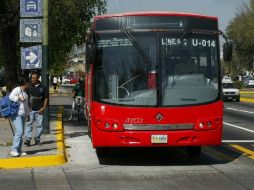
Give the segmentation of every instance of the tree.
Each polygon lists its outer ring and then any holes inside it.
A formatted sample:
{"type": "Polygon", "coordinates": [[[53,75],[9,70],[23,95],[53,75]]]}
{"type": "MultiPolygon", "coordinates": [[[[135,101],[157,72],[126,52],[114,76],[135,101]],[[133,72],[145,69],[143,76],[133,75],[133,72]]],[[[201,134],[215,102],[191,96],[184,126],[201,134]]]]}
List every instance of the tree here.
{"type": "MultiPolygon", "coordinates": [[[[90,25],[91,19],[97,13],[96,10],[99,9],[105,12],[106,0],[49,0],[49,57],[50,61],[49,63],[51,68],[61,69],[67,58],[68,53],[74,44],[80,44],[84,42],[87,29],[90,25]]],[[[6,72],[7,89],[10,90],[16,82],[21,73],[20,70],[20,54],[19,31],[19,14],[20,16],[19,8],[20,0],[2,0],[0,8],[0,62],[2,62],[6,72]]]]}
{"type": "Polygon", "coordinates": [[[254,0],[250,0],[249,4],[243,4],[241,9],[240,11],[230,23],[227,28],[227,33],[230,39],[234,42],[235,46],[235,53],[233,62],[238,62],[234,64],[238,64],[239,68],[244,68],[245,70],[249,70],[253,69],[254,44],[254,0]]]}
{"type": "Polygon", "coordinates": [[[20,73],[19,72],[18,67],[20,62],[19,61],[19,27],[19,0],[3,0],[2,2],[1,0],[0,13],[0,46],[1,62],[2,62],[6,72],[6,85],[8,90],[10,90],[16,82],[20,73]]]}
{"type": "Polygon", "coordinates": [[[102,0],[56,0],[50,1],[49,8],[50,6],[49,15],[49,47],[50,67],[54,70],[60,72],[64,70],[64,65],[69,58],[68,55],[72,48],[75,44],[80,45],[85,42],[86,33],[91,22],[92,17],[96,14],[96,10],[99,9],[105,12],[106,1],[102,0]]]}

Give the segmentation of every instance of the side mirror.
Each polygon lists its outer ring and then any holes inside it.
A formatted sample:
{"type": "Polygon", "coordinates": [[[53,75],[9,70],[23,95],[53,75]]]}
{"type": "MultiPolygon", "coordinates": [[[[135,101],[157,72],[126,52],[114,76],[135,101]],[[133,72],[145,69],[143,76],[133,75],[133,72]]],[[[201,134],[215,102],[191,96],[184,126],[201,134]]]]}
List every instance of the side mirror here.
{"type": "Polygon", "coordinates": [[[232,59],[233,46],[232,42],[229,42],[229,41],[223,44],[223,55],[224,61],[231,61],[232,59]]]}

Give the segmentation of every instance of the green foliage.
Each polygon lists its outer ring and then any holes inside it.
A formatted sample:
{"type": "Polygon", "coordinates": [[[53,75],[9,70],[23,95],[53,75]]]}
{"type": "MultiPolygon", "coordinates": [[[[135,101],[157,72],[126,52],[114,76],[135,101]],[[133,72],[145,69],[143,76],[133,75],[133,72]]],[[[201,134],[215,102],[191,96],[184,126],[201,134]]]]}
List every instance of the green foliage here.
{"type": "Polygon", "coordinates": [[[230,23],[227,28],[227,33],[230,39],[232,39],[235,45],[235,48],[236,54],[234,58],[238,63],[240,68],[244,69],[251,70],[253,66],[254,42],[254,0],[250,0],[249,4],[242,4],[242,7],[240,11],[230,23]]]}
{"type": "Polygon", "coordinates": [[[242,89],[243,87],[243,81],[233,81],[233,86],[238,89],[242,89]]]}
{"type": "Polygon", "coordinates": [[[101,8],[104,13],[105,11],[106,1],[102,0],[54,0],[49,2],[49,46],[50,50],[49,52],[50,62],[50,66],[54,71],[59,72],[63,71],[64,67],[63,68],[64,63],[68,60],[68,54],[73,46],[73,45],[77,44],[81,44],[85,42],[86,33],[89,26],[92,18],[96,13],[97,8],[101,8]]]}
{"type": "Polygon", "coordinates": [[[14,86],[17,81],[18,77],[20,74],[19,69],[20,67],[19,50],[19,4],[20,0],[1,0],[0,13],[0,61],[4,68],[5,68],[6,75],[6,82],[7,90],[10,90],[14,86]]]}
{"type": "MultiPolygon", "coordinates": [[[[106,0],[49,0],[49,55],[50,61],[49,63],[50,67],[58,73],[61,73],[63,69],[63,65],[68,58],[68,54],[74,44],[80,44],[84,42],[87,29],[90,24],[91,18],[95,15],[98,8],[105,12],[106,0]]],[[[20,74],[20,54],[19,31],[20,8],[19,10],[20,0],[1,0],[0,11],[0,66],[2,63],[6,70],[7,89],[11,89],[20,74]]]]}

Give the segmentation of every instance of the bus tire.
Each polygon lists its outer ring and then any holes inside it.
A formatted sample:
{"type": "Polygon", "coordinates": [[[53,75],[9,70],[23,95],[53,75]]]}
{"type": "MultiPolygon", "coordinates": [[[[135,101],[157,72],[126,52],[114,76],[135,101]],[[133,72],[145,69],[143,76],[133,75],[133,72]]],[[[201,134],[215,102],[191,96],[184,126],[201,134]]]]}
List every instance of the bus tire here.
{"type": "Polygon", "coordinates": [[[98,157],[107,157],[108,156],[110,152],[109,148],[101,147],[97,148],[96,149],[96,153],[98,157]]]}
{"type": "Polygon", "coordinates": [[[189,146],[191,147],[187,147],[187,152],[189,156],[194,157],[199,157],[201,153],[201,146],[189,146]]]}

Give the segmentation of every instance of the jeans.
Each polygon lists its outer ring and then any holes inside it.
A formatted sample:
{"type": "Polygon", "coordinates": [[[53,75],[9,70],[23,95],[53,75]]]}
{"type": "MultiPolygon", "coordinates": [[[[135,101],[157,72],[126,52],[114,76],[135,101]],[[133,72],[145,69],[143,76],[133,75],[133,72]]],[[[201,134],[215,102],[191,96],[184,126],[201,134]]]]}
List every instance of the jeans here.
{"type": "Polygon", "coordinates": [[[33,123],[35,123],[36,131],[35,137],[34,138],[39,141],[40,139],[41,133],[42,135],[43,125],[42,127],[43,114],[40,114],[36,111],[31,111],[29,115],[30,115],[30,120],[26,123],[25,132],[26,140],[31,141],[32,137],[33,123]]]}
{"type": "Polygon", "coordinates": [[[22,137],[24,133],[25,121],[25,117],[23,116],[21,116],[17,114],[17,115],[11,117],[11,119],[15,129],[15,135],[13,139],[13,144],[11,150],[16,152],[21,153],[22,143],[22,137]]]}

